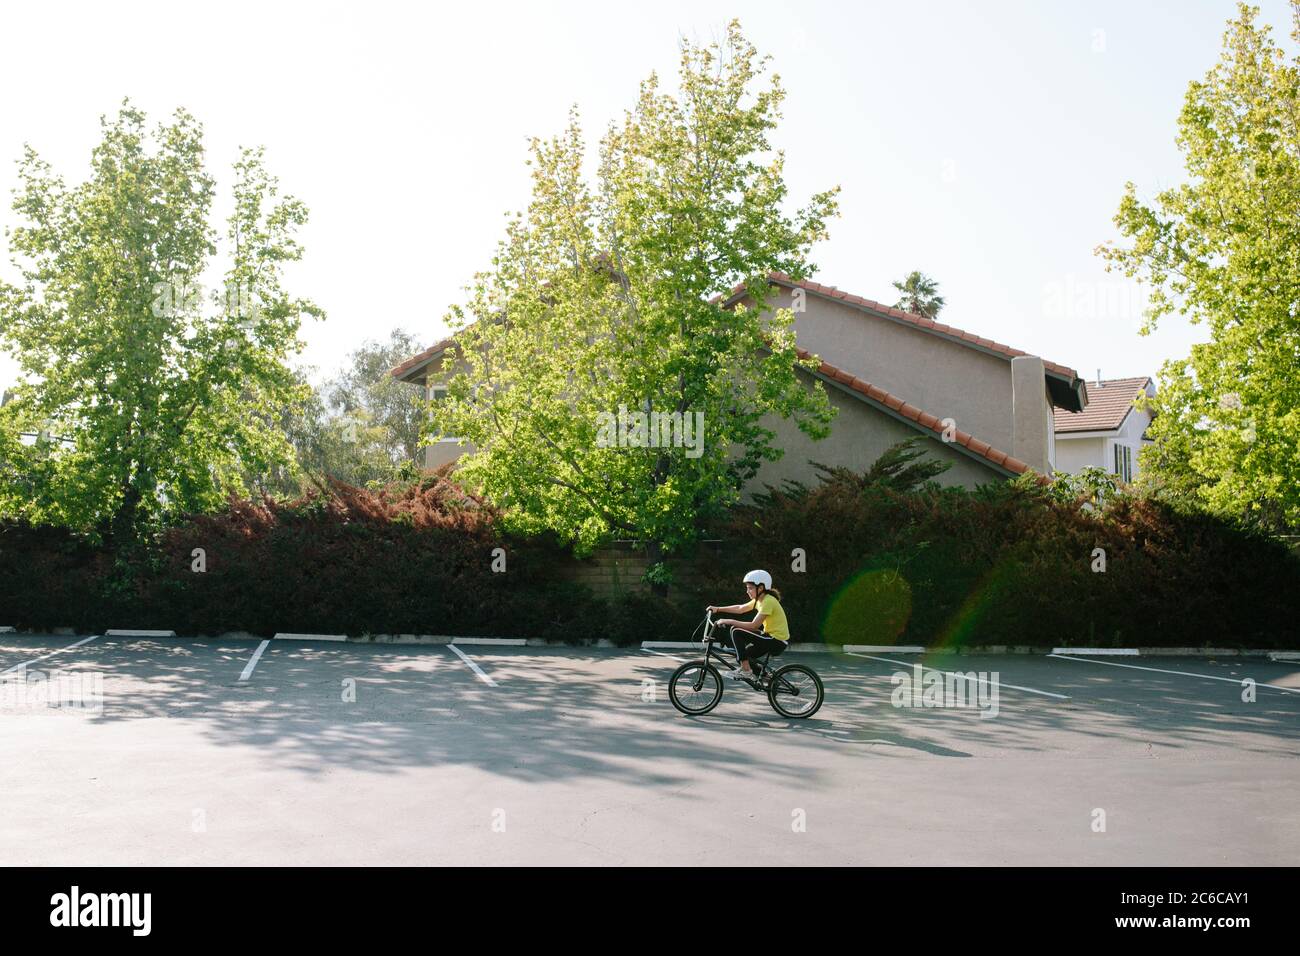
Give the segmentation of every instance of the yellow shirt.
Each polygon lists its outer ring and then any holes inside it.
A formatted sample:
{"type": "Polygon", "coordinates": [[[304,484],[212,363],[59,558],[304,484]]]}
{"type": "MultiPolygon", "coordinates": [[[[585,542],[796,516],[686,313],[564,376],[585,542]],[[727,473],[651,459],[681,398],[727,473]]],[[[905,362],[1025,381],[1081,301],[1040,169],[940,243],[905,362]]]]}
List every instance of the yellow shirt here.
{"type": "MultiPolygon", "coordinates": [[[[767,593],[758,601],[758,612],[767,616],[762,623],[763,632],[766,636],[784,641],[789,641],[789,633],[787,620],[783,608],[774,595],[767,593]]],[[[741,609],[742,613],[755,609],[755,601],[752,600],[741,609]]]]}

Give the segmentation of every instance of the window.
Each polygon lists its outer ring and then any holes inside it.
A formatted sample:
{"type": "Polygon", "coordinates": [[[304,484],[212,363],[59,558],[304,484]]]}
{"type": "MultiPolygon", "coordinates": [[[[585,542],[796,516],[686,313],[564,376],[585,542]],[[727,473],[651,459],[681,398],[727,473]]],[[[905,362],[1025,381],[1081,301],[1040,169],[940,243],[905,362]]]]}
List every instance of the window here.
{"type": "MultiPolygon", "coordinates": [[[[428,385],[426,391],[427,396],[430,401],[438,402],[445,399],[448,392],[447,386],[443,385],[428,385]]],[[[435,440],[439,443],[452,443],[460,441],[457,437],[444,436],[440,436],[435,440]]]]}
{"type": "Polygon", "coordinates": [[[1125,482],[1132,482],[1132,449],[1128,446],[1116,443],[1113,445],[1114,457],[1113,474],[1125,482]]]}

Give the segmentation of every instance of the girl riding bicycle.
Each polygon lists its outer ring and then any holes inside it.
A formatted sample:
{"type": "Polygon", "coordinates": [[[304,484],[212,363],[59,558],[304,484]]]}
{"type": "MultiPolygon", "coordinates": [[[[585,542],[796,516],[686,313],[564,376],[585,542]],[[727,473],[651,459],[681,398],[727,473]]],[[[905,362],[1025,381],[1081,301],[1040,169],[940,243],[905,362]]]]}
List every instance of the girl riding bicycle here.
{"type": "Polygon", "coordinates": [[[787,646],[789,639],[788,625],[785,613],[779,601],[780,593],[772,587],[772,576],[764,570],[754,570],[744,576],[744,583],[750,600],[743,605],[725,606],[708,606],[709,613],[741,614],[755,609],[756,615],[752,621],[726,621],[719,624],[732,628],[731,636],[740,664],[738,669],[726,673],[732,679],[751,679],[756,676],[750,664],[767,653],[778,653],[787,646]]]}

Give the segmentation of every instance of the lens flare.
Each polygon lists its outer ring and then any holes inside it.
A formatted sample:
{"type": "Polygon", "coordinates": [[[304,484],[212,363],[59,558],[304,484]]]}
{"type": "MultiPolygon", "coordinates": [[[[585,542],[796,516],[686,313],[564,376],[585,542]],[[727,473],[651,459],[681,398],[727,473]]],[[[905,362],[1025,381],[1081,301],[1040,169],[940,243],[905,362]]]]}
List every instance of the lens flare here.
{"type": "Polygon", "coordinates": [[[862,572],[847,582],[831,600],[822,623],[822,632],[825,642],[835,644],[894,644],[906,628],[912,612],[912,592],[908,581],[895,569],[877,569],[862,572]]]}

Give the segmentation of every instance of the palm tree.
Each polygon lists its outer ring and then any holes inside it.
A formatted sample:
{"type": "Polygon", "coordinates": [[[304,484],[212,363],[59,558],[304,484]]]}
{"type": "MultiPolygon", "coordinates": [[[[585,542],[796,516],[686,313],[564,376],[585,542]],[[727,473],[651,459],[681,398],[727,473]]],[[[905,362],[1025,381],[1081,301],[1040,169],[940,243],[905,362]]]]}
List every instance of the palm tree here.
{"type": "Polygon", "coordinates": [[[917,271],[913,271],[902,281],[893,283],[894,287],[902,294],[895,307],[929,319],[935,319],[945,303],[944,298],[938,294],[938,282],[917,271]]]}

